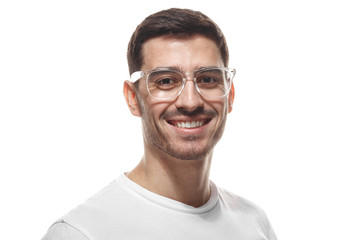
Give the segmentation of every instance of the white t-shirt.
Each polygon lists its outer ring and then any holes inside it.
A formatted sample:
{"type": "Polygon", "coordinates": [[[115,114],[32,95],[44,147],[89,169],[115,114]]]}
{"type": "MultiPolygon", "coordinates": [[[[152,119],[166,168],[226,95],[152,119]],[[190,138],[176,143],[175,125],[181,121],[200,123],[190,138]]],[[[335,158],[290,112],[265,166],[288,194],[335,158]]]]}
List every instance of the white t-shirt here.
{"type": "Polygon", "coordinates": [[[228,240],[234,239],[241,240],[276,240],[276,237],[264,212],[250,202],[225,190],[218,188],[211,181],[211,196],[207,203],[200,207],[196,208],[151,192],[134,183],[124,174],[104,189],[81,205],[76,208],[52,225],[42,240],[118,240],[127,239],[136,240],[140,239],[155,240],[168,239],[175,240],[185,239],[228,240]]]}

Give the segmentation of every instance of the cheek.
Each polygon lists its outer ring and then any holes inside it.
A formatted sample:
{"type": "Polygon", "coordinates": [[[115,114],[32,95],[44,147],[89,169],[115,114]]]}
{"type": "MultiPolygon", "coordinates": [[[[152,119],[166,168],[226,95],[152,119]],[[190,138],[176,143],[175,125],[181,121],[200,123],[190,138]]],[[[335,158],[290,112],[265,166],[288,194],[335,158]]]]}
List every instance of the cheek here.
{"type": "Polygon", "coordinates": [[[227,114],[228,108],[228,103],[227,99],[225,99],[221,101],[211,102],[212,109],[213,107],[217,113],[218,113],[220,118],[225,115],[227,114]]]}
{"type": "Polygon", "coordinates": [[[168,106],[169,104],[155,102],[151,102],[151,100],[146,103],[143,102],[142,104],[143,108],[142,111],[144,112],[144,116],[143,116],[149,124],[151,121],[151,124],[156,125],[160,120],[161,122],[162,118],[161,116],[165,113],[168,108],[168,106]]]}

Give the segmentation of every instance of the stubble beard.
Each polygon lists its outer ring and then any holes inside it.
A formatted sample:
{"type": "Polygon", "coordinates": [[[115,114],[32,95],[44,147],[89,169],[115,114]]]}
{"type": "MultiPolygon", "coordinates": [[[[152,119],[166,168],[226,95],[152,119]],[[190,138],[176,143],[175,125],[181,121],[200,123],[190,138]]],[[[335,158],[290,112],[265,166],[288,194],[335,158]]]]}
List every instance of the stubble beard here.
{"type": "Polygon", "coordinates": [[[152,124],[145,109],[141,105],[142,115],[143,134],[145,143],[153,146],[157,149],[163,153],[167,154],[174,158],[181,160],[200,160],[204,159],[212,153],[215,146],[222,136],[225,128],[226,118],[226,113],[220,124],[216,130],[211,136],[205,146],[199,146],[199,141],[197,136],[189,136],[178,141],[169,138],[156,124],[152,124]]]}

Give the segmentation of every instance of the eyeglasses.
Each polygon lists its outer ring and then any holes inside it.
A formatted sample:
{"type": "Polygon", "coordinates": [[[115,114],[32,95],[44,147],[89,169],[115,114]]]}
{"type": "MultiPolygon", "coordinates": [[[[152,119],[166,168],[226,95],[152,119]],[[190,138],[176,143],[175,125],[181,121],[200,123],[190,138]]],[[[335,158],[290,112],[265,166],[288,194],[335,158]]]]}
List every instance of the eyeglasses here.
{"type": "Polygon", "coordinates": [[[206,68],[201,68],[193,72],[193,78],[189,77],[190,73],[189,72],[183,73],[177,70],[170,68],[158,68],[147,71],[138,71],[131,74],[131,81],[134,82],[142,78],[146,77],[146,84],[148,92],[154,98],[161,100],[169,100],[174,99],[181,94],[187,81],[191,79],[194,83],[199,94],[208,99],[217,99],[226,96],[230,92],[232,81],[235,75],[236,71],[235,69],[224,67],[210,67],[206,68]]]}

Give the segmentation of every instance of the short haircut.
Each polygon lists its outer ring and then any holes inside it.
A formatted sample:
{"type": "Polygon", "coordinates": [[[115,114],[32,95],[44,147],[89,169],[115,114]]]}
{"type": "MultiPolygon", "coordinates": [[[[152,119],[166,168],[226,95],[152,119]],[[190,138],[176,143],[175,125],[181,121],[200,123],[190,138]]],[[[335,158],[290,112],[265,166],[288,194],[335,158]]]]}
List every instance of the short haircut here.
{"type": "Polygon", "coordinates": [[[229,56],[226,40],[221,30],[215,22],[201,12],[185,9],[172,8],[170,9],[161,11],[153,14],[144,19],[137,27],[130,40],[128,46],[127,56],[129,71],[130,74],[141,69],[143,62],[142,47],[145,42],[150,39],[162,36],[168,36],[168,35],[176,37],[185,38],[191,37],[198,34],[207,37],[215,42],[220,51],[224,66],[228,66],[229,56]]]}

